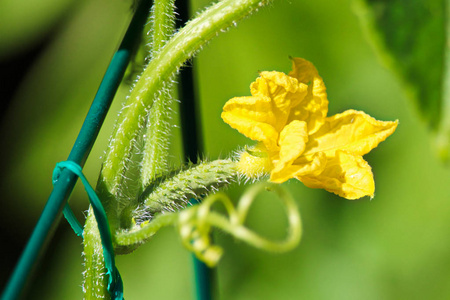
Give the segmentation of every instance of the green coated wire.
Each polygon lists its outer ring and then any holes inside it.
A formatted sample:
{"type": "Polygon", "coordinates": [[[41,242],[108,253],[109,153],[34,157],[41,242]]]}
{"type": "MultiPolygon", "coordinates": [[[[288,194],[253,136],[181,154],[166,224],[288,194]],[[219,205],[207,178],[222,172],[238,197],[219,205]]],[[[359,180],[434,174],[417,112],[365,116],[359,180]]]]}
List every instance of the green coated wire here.
{"type": "MultiPolygon", "coordinates": [[[[197,163],[199,154],[203,152],[203,144],[201,138],[201,128],[195,100],[196,97],[195,92],[194,77],[192,67],[189,61],[186,67],[181,69],[180,74],[179,86],[180,108],[180,116],[184,151],[186,160],[197,163]]],[[[213,274],[213,270],[193,255],[193,263],[195,287],[194,293],[197,300],[212,300],[213,274]]],[[[179,15],[177,27],[183,26],[188,21],[190,13],[189,0],[178,0],[177,4],[179,15]]],[[[191,200],[194,204],[196,201],[191,200]]]]}
{"type": "MultiPolygon", "coordinates": [[[[119,48],[113,57],[87,115],[73,147],[67,160],[72,161],[81,166],[83,166],[90,152],[119,85],[122,79],[127,66],[136,41],[141,33],[149,12],[152,0],[141,0],[139,5],[121,44],[119,48]]],[[[43,248],[56,220],[61,216],[61,211],[66,204],[76,182],[77,176],[69,170],[63,168],[58,181],[55,185],[51,194],[20,258],[1,296],[1,300],[11,300],[19,297],[30,274],[31,270],[43,248]]]]}

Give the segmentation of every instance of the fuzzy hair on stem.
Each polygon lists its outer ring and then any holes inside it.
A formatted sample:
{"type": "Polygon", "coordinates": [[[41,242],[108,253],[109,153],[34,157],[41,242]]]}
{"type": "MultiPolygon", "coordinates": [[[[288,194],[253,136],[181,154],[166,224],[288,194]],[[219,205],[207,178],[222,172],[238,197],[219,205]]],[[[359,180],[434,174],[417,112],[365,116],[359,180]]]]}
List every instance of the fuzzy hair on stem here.
{"type": "Polygon", "coordinates": [[[202,162],[194,166],[189,167],[164,180],[157,180],[142,193],[140,203],[142,203],[135,211],[134,215],[137,225],[148,220],[147,218],[165,212],[175,212],[185,208],[189,204],[191,199],[199,199],[211,193],[218,191],[218,189],[226,186],[235,181],[237,176],[236,163],[231,160],[217,160],[210,162],[202,162]]]}
{"type": "Polygon", "coordinates": [[[120,115],[108,148],[102,170],[100,180],[104,182],[105,187],[111,195],[115,195],[120,187],[122,174],[125,167],[124,157],[127,157],[137,133],[143,125],[142,119],[163,85],[175,75],[184,62],[195,54],[204,45],[211,39],[222,31],[232,26],[249,14],[268,2],[264,0],[224,0],[209,7],[175,34],[154,57],[150,62],[136,83],[120,115]]]}

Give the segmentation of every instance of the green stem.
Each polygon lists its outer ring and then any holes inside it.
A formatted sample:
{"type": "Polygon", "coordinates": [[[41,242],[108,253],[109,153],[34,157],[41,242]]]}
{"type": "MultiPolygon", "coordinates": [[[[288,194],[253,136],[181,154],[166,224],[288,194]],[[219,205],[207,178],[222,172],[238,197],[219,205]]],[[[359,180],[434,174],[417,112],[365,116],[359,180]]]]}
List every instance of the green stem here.
{"type": "MultiPolygon", "coordinates": [[[[145,142],[141,176],[141,184],[143,189],[147,186],[159,175],[161,175],[167,171],[168,151],[170,140],[170,120],[172,116],[172,82],[166,81],[161,93],[155,99],[149,113],[147,124],[147,131],[144,137],[145,142]]],[[[174,0],[156,0],[152,12],[152,46],[153,56],[156,56],[161,50],[169,38],[173,33],[175,28],[174,13],[174,0]]]]}
{"type": "Polygon", "coordinates": [[[151,193],[143,192],[142,197],[142,202],[146,210],[153,215],[166,211],[167,212],[179,210],[187,205],[191,199],[200,199],[206,195],[228,185],[236,180],[237,172],[236,163],[228,158],[223,160],[217,160],[209,162],[202,162],[195,166],[191,166],[187,169],[179,172],[179,173],[159,184],[151,187],[151,193]]]}
{"type": "Polygon", "coordinates": [[[125,106],[120,115],[108,149],[102,171],[100,180],[105,182],[106,189],[113,195],[118,195],[127,161],[126,159],[131,151],[138,132],[144,121],[144,117],[154,98],[161,89],[164,83],[171,79],[184,62],[188,59],[206,43],[215,36],[267,2],[267,0],[223,0],[207,9],[174,35],[161,50],[151,61],[136,84],[125,106]]]}
{"type": "Polygon", "coordinates": [[[94,216],[92,208],[89,211],[84,230],[84,257],[85,261],[84,282],[83,289],[85,292],[84,299],[88,300],[99,299],[111,299],[107,289],[108,281],[106,274],[106,270],[104,261],[102,244],[100,235],[98,230],[98,226],[94,216]]]}
{"type": "Polygon", "coordinates": [[[166,43],[171,35],[173,35],[175,26],[174,13],[174,0],[155,0],[152,8],[151,17],[152,28],[151,31],[152,36],[151,39],[151,43],[153,53],[153,57],[159,52],[166,43]]]}
{"type": "Polygon", "coordinates": [[[175,224],[178,218],[178,213],[167,213],[158,216],[151,220],[151,222],[143,223],[138,230],[125,231],[117,233],[115,241],[119,246],[123,246],[138,245],[143,243],[154,235],[157,231],[163,227],[169,226],[175,224]]]}
{"type": "Polygon", "coordinates": [[[141,198],[142,203],[140,208],[136,210],[133,217],[141,224],[136,224],[129,229],[117,232],[115,236],[116,250],[125,253],[135,249],[134,247],[145,242],[147,240],[162,227],[173,224],[177,214],[172,213],[180,210],[189,204],[189,200],[193,198],[198,199],[235,181],[237,176],[236,167],[236,163],[230,160],[216,160],[211,162],[203,162],[186,170],[181,171],[161,182],[155,182],[154,185],[146,188],[152,192],[148,194],[144,191],[141,198]],[[123,246],[134,246],[132,247],[125,247],[123,246]]]}

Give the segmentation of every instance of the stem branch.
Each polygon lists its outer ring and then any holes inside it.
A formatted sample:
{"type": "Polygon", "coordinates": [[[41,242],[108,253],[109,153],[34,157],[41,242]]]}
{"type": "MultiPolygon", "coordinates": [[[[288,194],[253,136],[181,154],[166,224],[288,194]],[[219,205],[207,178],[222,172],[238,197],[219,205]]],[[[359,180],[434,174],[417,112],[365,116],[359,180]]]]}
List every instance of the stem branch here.
{"type": "Polygon", "coordinates": [[[122,176],[126,167],[126,157],[128,157],[137,134],[145,119],[146,112],[151,105],[154,98],[162,88],[164,83],[171,79],[184,62],[189,58],[212,38],[267,2],[267,0],[224,0],[205,10],[172,37],[151,61],[136,84],[121,113],[107,152],[100,179],[104,181],[109,192],[115,196],[119,190],[122,176]]]}

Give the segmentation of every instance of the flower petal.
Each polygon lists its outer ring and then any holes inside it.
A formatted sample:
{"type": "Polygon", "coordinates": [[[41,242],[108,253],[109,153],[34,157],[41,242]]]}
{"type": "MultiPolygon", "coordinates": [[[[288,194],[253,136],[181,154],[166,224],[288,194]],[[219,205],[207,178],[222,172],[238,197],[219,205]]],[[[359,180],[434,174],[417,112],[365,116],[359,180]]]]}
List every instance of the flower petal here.
{"type": "Polygon", "coordinates": [[[333,157],[329,157],[324,170],[318,176],[298,176],[298,179],[303,182],[306,186],[313,188],[321,188],[345,198],[350,199],[357,199],[366,196],[373,197],[375,188],[373,176],[371,168],[365,160],[361,156],[348,153],[341,151],[337,151],[333,157]]]}
{"type": "Polygon", "coordinates": [[[250,85],[252,96],[268,96],[273,100],[276,107],[283,111],[288,111],[293,107],[299,104],[303,99],[306,94],[307,84],[299,83],[297,79],[280,72],[272,71],[264,71],[260,73],[260,77],[250,85]]]}
{"type": "Polygon", "coordinates": [[[271,99],[269,97],[258,96],[254,97],[238,97],[231,99],[225,104],[221,116],[224,121],[232,127],[236,129],[241,133],[254,140],[263,142],[267,148],[272,151],[277,151],[278,131],[275,129],[276,119],[272,109],[271,99]]]}
{"type": "Polygon", "coordinates": [[[378,121],[363,112],[351,110],[348,110],[340,114],[327,118],[325,123],[318,132],[311,136],[305,151],[305,155],[320,152],[324,152],[329,156],[333,156],[337,150],[343,150],[356,155],[363,155],[369,152],[394,132],[397,126],[398,122],[390,122],[378,121]]]}
{"type": "Polygon", "coordinates": [[[319,130],[320,126],[323,124],[328,111],[328,103],[325,85],[322,78],[319,75],[317,70],[312,63],[301,58],[292,58],[293,65],[293,69],[288,75],[295,78],[300,82],[308,85],[307,95],[304,98],[302,102],[291,110],[288,122],[292,120],[297,120],[306,121],[308,125],[308,130],[309,134],[312,134],[319,130]]]}
{"type": "Polygon", "coordinates": [[[326,156],[322,153],[318,153],[314,155],[307,157],[302,157],[294,162],[296,164],[291,164],[284,167],[283,169],[277,170],[274,169],[271,173],[270,181],[277,183],[282,183],[292,178],[296,178],[307,175],[312,176],[316,176],[320,174],[324,169],[326,165],[327,160],[326,156]]]}
{"type": "Polygon", "coordinates": [[[275,166],[274,171],[276,173],[289,166],[302,154],[305,148],[308,137],[306,123],[304,122],[295,120],[289,124],[284,127],[280,134],[278,144],[280,148],[279,155],[279,159],[275,166]]]}
{"type": "Polygon", "coordinates": [[[304,83],[299,84],[298,80],[281,72],[272,71],[272,72],[265,71],[260,73],[260,77],[250,85],[252,96],[264,96],[272,98],[273,107],[273,111],[276,117],[277,121],[276,127],[279,132],[286,124],[291,108],[299,104],[305,96],[307,92],[307,85],[303,84],[304,83]]]}
{"type": "Polygon", "coordinates": [[[279,158],[272,171],[270,180],[273,182],[281,183],[297,176],[310,175],[317,175],[324,169],[326,162],[326,158],[325,154],[319,153],[317,155],[306,157],[302,155],[306,146],[308,139],[307,127],[306,123],[302,121],[294,120],[284,128],[280,134],[279,141],[280,150],[279,153],[279,158]]]}

